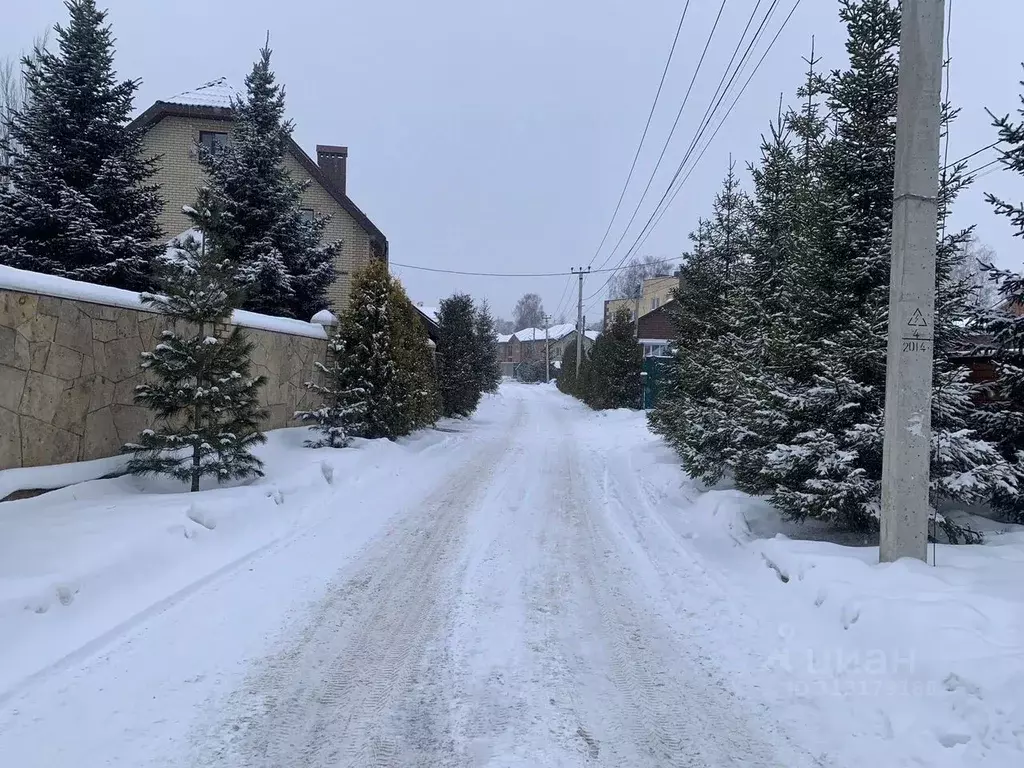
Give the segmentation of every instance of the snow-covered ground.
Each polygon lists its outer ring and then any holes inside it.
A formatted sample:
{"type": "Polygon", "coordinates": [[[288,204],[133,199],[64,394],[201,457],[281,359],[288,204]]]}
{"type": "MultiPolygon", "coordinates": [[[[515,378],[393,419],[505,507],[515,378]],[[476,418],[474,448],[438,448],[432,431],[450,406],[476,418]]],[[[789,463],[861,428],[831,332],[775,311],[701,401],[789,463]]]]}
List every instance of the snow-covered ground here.
{"type": "Polygon", "coordinates": [[[732,490],[699,490],[635,412],[593,413],[548,386],[506,385],[469,421],[448,423],[399,443],[363,442],[343,451],[303,449],[303,430],[278,430],[262,450],[269,476],[254,484],[187,494],[167,483],[125,478],[87,482],[33,499],[0,504],[0,766],[33,766],[638,766],[1017,766],[1024,757],[1024,533],[993,534],[981,547],[938,547],[938,567],[906,562],[877,566],[877,550],[763,536],[781,528],[771,509],[732,490]]]}

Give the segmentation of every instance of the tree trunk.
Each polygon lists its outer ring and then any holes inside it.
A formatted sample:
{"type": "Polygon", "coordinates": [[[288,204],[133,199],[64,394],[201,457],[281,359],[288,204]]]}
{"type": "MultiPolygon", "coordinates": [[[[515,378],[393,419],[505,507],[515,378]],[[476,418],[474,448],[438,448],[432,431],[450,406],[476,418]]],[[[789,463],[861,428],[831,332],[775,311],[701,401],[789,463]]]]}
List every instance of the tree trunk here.
{"type": "Polygon", "coordinates": [[[193,449],[191,481],[191,487],[190,492],[196,492],[200,490],[200,482],[201,474],[200,470],[201,466],[201,452],[200,448],[197,444],[193,449]]]}

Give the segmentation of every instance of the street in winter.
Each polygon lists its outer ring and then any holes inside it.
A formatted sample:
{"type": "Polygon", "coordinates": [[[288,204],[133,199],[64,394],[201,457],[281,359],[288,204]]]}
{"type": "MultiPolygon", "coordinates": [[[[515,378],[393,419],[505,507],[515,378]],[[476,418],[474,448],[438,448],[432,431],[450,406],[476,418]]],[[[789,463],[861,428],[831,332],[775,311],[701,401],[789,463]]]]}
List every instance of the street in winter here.
{"type": "Polygon", "coordinates": [[[0,753],[10,766],[683,766],[1017,765],[1021,759],[1020,685],[1024,679],[1021,533],[991,547],[939,547],[943,570],[905,561],[880,570],[868,550],[758,535],[779,522],[769,507],[731,490],[705,491],[680,473],[670,451],[648,432],[640,414],[624,410],[596,413],[551,388],[513,383],[488,396],[475,417],[393,443],[363,441],[344,451],[307,450],[300,429],[275,432],[261,453],[272,470],[254,485],[204,492],[194,500],[157,483],[121,479],[92,481],[2,509],[4,564],[0,682],[0,753]]]}
{"type": "Polygon", "coordinates": [[[1019,768],[1024,765],[1024,192],[1024,97],[1018,36],[1024,24],[1021,0],[719,0],[443,2],[36,0],[5,6],[0,27],[0,768],[1019,768]]]}

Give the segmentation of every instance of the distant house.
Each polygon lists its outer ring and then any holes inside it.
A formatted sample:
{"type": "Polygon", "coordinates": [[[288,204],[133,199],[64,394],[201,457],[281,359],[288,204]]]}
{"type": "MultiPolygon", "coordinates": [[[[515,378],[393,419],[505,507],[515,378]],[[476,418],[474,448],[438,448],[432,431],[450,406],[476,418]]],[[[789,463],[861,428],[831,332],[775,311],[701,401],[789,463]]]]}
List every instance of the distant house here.
{"type": "Polygon", "coordinates": [[[673,299],[654,310],[642,315],[637,322],[637,335],[638,343],[644,347],[644,357],[661,357],[668,356],[671,342],[676,335],[671,316],[677,302],[673,299]]]}
{"type": "MultiPolygon", "coordinates": [[[[517,365],[527,362],[543,362],[547,359],[552,363],[560,363],[569,345],[576,343],[576,330],[574,324],[561,324],[547,328],[546,338],[544,328],[527,328],[506,336],[499,336],[499,355],[504,375],[513,376],[517,365]],[[545,344],[548,350],[546,359],[545,344]]],[[[584,347],[589,350],[599,334],[593,331],[586,331],[584,337],[584,347]]]]}
{"type": "Polygon", "coordinates": [[[641,318],[674,299],[673,290],[679,286],[679,278],[675,276],[660,276],[643,280],[641,296],[635,298],[613,299],[605,301],[604,310],[604,328],[609,327],[614,316],[618,310],[624,308],[629,311],[631,319],[635,319],[637,312],[641,318]]]}
{"type": "MultiPolygon", "coordinates": [[[[131,124],[143,130],[143,155],[160,157],[154,183],[159,185],[165,204],[160,223],[167,237],[174,237],[188,229],[192,223],[182,212],[182,207],[194,203],[197,188],[204,183],[204,174],[198,163],[198,146],[202,144],[213,151],[230,141],[233,117],[231,101],[238,93],[222,78],[163,101],[157,101],[131,124]]],[[[331,217],[323,235],[327,242],[340,241],[342,245],[335,263],[337,281],[327,292],[334,312],[344,311],[348,303],[352,274],[373,259],[388,260],[388,241],[384,235],[347,195],[346,183],[348,147],[318,145],[316,162],[292,139],[285,164],[294,177],[307,182],[302,198],[303,211],[311,217],[315,214],[331,217]]]]}

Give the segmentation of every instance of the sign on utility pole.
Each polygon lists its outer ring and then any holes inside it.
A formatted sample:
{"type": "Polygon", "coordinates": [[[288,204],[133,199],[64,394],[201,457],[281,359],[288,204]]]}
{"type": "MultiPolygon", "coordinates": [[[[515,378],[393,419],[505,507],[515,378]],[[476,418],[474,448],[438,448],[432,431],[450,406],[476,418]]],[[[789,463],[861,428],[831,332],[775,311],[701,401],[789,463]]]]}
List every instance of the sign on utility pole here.
{"type": "Polygon", "coordinates": [[[936,236],[938,205],[941,81],[943,57],[944,0],[902,0],[902,25],[900,47],[892,244],[883,459],[880,561],[891,562],[905,556],[926,560],[930,514],[929,493],[930,431],[934,317],[936,236]]]}

